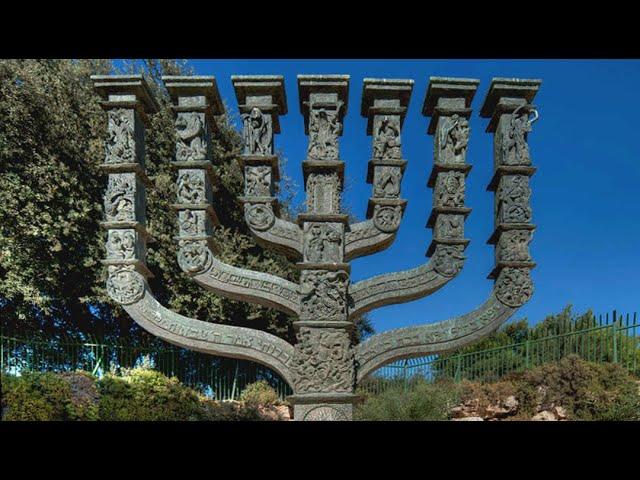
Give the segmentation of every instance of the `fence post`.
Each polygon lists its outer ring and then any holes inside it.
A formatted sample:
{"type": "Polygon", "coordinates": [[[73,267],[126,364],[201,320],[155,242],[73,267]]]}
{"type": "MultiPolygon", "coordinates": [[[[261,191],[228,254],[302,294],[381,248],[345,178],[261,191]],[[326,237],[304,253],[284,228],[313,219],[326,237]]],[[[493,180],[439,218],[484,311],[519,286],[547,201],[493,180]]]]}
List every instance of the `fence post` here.
{"type": "Polygon", "coordinates": [[[530,354],[530,340],[528,335],[525,341],[525,369],[530,369],[531,367],[530,354]]]}
{"type": "Polygon", "coordinates": [[[454,383],[459,383],[461,379],[461,357],[459,353],[456,357],[456,370],[454,378],[454,383]]]}
{"type": "Polygon", "coordinates": [[[408,388],[407,383],[407,373],[408,363],[408,359],[406,359],[404,360],[403,371],[403,392],[406,393],[408,388]]]}
{"type": "Polygon", "coordinates": [[[617,338],[617,323],[616,312],[614,309],[613,314],[612,330],[613,340],[613,361],[614,363],[618,363],[618,359],[617,338]]]}

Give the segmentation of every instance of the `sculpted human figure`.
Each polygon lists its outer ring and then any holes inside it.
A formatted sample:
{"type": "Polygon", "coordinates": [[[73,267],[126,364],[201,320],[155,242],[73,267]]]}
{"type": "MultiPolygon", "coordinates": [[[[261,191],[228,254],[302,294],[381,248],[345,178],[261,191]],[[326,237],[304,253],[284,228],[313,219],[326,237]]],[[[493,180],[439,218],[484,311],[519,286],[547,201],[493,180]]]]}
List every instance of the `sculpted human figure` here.
{"type": "Polygon", "coordinates": [[[204,125],[199,113],[194,112],[180,114],[176,120],[176,132],[178,137],[178,141],[176,145],[176,155],[178,160],[183,161],[191,161],[204,159],[206,155],[206,145],[204,135],[204,125]]]}
{"type": "Polygon", "coordinates": [[[527,140],[528,133],[532,131],[532,123],[536,121],[538,117],[537,113],[534,109],[534,120],[529,120],[529,112],[521,111],[521,107],[518,107],[513,113],[511,117],[504,136],[502,146],[503,153],[502,157],[505,164],[510,165],[529,165],[531,162],[527,140]]]}
{"type": "Polygon", "coordinates": [[[441,136],[440,143],[441,149],[445,151],[445,162],[458,163],[464,163],[466,151],[468,145],[469,131],[469,125],[467,119],[455,113],[447,122],[441,131],[441,136]]]}
{"type": "Polygon", "coordinates": [[[388,117],[384,117],[381,122],[374,140],[374,158],[400,158],[401,154],[400,149],[400,132],[398,127],[395,122],[388,117]]]}
{"type": "Polygon", "coordinates": [[[243,135],[245,148],[244,153],[248,155],[258,154],[259,155],[267,155],[272,153],[271,149],[272,145],[272,128],[270,118],[262,113],[259,108],[254,107],[249,114],[243,114],[243,135]]]}
{"type": "Polygon", "coordinates": [[[338,136],[340,133],[341,125],[337,117],[337,112],[331,111],[321,108],[317,109],[312,109],[309,122],[309,143],[308,154],[309,158],[322,159],[337,159],[338,155],[338,136]]]}

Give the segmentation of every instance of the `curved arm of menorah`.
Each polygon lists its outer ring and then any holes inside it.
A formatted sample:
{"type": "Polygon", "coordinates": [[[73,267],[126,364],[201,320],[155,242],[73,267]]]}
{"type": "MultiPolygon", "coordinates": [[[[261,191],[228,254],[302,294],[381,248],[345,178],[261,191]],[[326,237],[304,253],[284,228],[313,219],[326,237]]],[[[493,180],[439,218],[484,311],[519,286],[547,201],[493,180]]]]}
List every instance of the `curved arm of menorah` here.
{"type": "Polygon", "coordinates": [[[300,310],[300,297],[297,284],[267,273],[257,272],[232,266],[217,260],[205,240],[187,240],[181,239],[178,254],[178,262],[183,271],[191,276],[198,284],[211,291],[231,299],[249,302],[279,310],[289,314],[298,315],[300,310]]]}
{"type": "Polygon", "coordinates": [[[267,201],[262,201],[258,198],[248,196],[241,199],[244,203],[245,221],[257,243],[265,248],[269,248],[280,252],[290,258],[297,259],[301,259],[303,254],[303,247],[302,230],[298,225],[292,222],[279,218],[277,211],[276,202],[275,198],[267,197],[267,201]]]}
{"type": "Polygon", "coordinates": [[[152,334],[172,344],[210,354],[255,361],[272,369],[282,376],[290,385],[294,381],[291,369],[294,347],[282,339],[265,332],[242,327],[216,324],[183,316],[166,308],[157,301],[143,276],[131,268],[125,267],[111,267],[107,288],[111,297],[123,306],[126,312],[141,326],[152,334]]]}
{"type": "Polygon", "coordinates": [[[438,245],[432,258],[429,262],[416,268],[398,272],[376,276],[356,283],[350,286],[349,293],[352,304],[350,311],[350,317],[355,317],[378,307],[388,305],[410,301],[429,295],[441,288],[454,278],[461,271],[465,257],[457,247],[449,245],[438,245]]]}
{"type": "Polygon", "coordinates": [[[376,227],[373,219],[369,219],[349,226],[349,230],[345,234],[345,261],[350,261],[361,256],[376,253],[385,249],[392,244],[396,236],[396,232],[385,232],[376,227]]]}
{"type": "Polygon", "coordinates": [[[375,370],[398,359],[414,358],[453,350],[485,336],[495,330],[518,310],[519,306],[530,299],[532,288],[530,282],[527,289],[522,289],[523,285],[508,285],[509,281],[503,279],[485,302],[474,310],[458,317],[432,324],[397,329],[376,335],[356,347],[357,377],[358,382],[375,370]]]}

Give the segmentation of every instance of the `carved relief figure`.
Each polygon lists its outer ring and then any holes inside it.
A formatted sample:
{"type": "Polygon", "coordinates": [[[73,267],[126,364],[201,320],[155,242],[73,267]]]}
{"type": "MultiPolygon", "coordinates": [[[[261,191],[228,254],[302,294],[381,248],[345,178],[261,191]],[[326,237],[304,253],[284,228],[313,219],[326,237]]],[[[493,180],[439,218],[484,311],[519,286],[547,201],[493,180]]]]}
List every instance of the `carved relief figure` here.
{"type": "Polygon", "coordinates": [[[331,328],[315,329],[301,327],[298,333],[293,365],[294,375],[294,387],[296,392],[303,393],[326,392],[351,392],[355,382],[354,359],[354,353],[351,347],[348,333],[344,330],[331,328]]]}
{"type": "Polygon", "coordinates": [[[533,110],[535,116],[533,120],[529,120],[529,112],[522,111],[522,105],[514,111],[506,127],[502,140],[502,160],[504,165],[530,165],[531,161],[527,139],[528,133],[532,131],[532,123],[536,121],[538,117],[537,111],[533,110]]]}
{"type": "Polygon", "coordinates": [[[176,159],[179,161],[193,161],[204,160],[207,154],[206,137],[206,133],[204,121],[204,115],[198,112],[180,112],[177,117],[175,126],[177,135],[176,150],[176,159]]]}
{"type": "Polygon", "coordinates": [[[135,230],[130,229],[122,230],[112,230],[114,229],[108,231],[108,238],[106,246],[107,250],[107,258],[112,259],[120,259],[124,260],[133,259],[135,256],[135,251],[136,237],[135,230]]]}
{"type": "Polygon", "coordinates": [[[316,224],[312,225],[307,234],[307,247],[305,251],[307,260],[311,262],[337,262],[341,261],[341,253],[342,237],[339,231],[330,225],[324,223],[322,224],[316,224]]]}
{"type": "Polygon", "coordinates": [[[311,173],[307,180],[307,209],[309,212],[322,213],[339,213],[340,209],[340,180],[336,173],[325,174],[319,173],[311,173]]]}
{"type": "Polygon", "coordinates": [[[178,202],[186,204],[201,204],[206,202],[205,193],[205,174],[204,170],[181,170],[178,178],[177,189],[178,202]]]}
{"type": "Polygon", "coordinates": [[[374,153],[374,158],[380,158],[401,159],[401,146],[399,120],[397,117],[390,118],[386,116],[381,120],[376,132],[375,132],[373,145],[374,153]]]}
{"type": "Polygon", "coordinates": [[[301,317],[321,319],[337,319],[342,320],[346,319],[346,295],[348,279],[346,272],[340,271],[335,272],[331,271],[308,271],[303,272],[300,292],[301,292],[301,317]]]}
{"type": "Polygon", "coordinates": [[[210,265],[211,255],[205,241],[179,241],[178,262],[182,269],[191,273],[195,273],[203,271],[210,265]]]}
{"type": "Polygon", "coordinates": [[[519,307],[528,301],[531,297],[533,293],[533,284],[530,276],[530,272],[528,268],[516,268],[508,267],[501,270],[495,288],[497,298],[506,305],[512,307],[519,307]]]}
{"type": "Polygon", "coordinates": [[[437,216],[435,230],[437,233],[438,238],[462,238],[464,234],[464,220],[462,215],[441,214],[437,216]]]}
{"type": "Polygon", "coordinates": [[[470,130],[468,120],[462,117],[455,113],[452,117],[446,119],[440,133],[439,145],[442,151],[440,158],[441,163],[454,163],[459,164],[464,163],[467,149],[470,130]]]}
{"type": "Polygon", "coordinates": [[[433,257],[434,269],[443,276],[451,277],[456,275],[462,269],[465,258],[462,245],[450,245],[438,244],[433,257]]]}
{"type": "Polygon", "coordinates": [[[499,216],[503,222],[512,223],[525,223],[531,221],[531,210],[529,203],[531,192],[529,185],[529,177],[521,175],[511,175],[502,177],[499,192],[499,216]]]}
{"type": "Polygon", "coordinates": [[[135,221],[135,193],[136,183],[135,174],[129,173],[113,174],[109,175],[108,185],[105,197],[105,211],[107,221],[135,221]]]}
{"type": "Polygon", "coordinates": [[[273,137],[271,116],[264,114],[259,108],[255,107],[247,114],[242,114],[243,124],[244,155],[268,155],[272,154],[272,145],[273,137]]]}
{"type": "Polygon", "coordinates": [[[532,239],[532,232],[528,230],[510,230],[502,233],[499,242],[499,256],[501,261],[530,261],[531,257],[529,251],[529,245],[532,239]]]}
{"type": "Polygon", "coordinates": [[[436,205],[447,207],[464,207],[465,192],[464,173],[453,171],[448,171],[438,174],[435,191],[436,199],[436,205]]]}
{"type": "Polygon", "coordinates": [[[180,210],[178,215],[179,219],[180,235],[193,236],[205,235],[205,218],[206,212],[202,210],[198,210],[194,211],[188,209],[184,210],[180,210]]]}
{"type": "Polygon", "coordinates": [[[376,181],[374,187],[374,196],[380,198],[396,198],[400,195],[401,171],[399,167],[383,166],[376,166],[376,181]]]}
{"type": "Polygon", "coordinates": [[[105,163],[109,164],[126,163],[130,163],[135,162],[135,147],[133,118],[133,112],[125,109],[115,109],[108,112],[108,138],[106,144],[106,152],[105,163]]]}
{"type": "Polygon", "coordinates": [[[252,166],[250,167],[246,167],[245,186],[245,194],[248,196],[271,196],[271,167],[267,166],[252,166]]]}
{"type": "Polygon", "coordinates": [[[323,108],[312,108],[310,112],[309,121],[309,143],[307,155],[309,159],[326,160],[331,160],[338,159],[338,137],[341,132],[342,126],[338,118],[338,110],[330,110],[323,108]]]}

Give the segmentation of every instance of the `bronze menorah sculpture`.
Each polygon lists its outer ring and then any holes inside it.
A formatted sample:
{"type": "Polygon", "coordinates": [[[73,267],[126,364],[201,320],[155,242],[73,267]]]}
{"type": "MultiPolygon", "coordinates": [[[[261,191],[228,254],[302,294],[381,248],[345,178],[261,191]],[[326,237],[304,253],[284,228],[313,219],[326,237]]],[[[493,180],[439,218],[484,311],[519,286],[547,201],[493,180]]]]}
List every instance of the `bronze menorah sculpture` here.
{"type": "Polygon", "coordinates": [[[373,185],[365,221],[352,224],[340,208],[345,165],[339,154],[339,139],[348,103],[349,75],[298,75],[299,103],[309,144],[303,167],[307,210],[293,222],[280,218],[274,187],[279,179],[278,158],[274,153],[274,135],[280,133],[279,116],[288,113],[282,76],[233,76],[232,80],[243,121],[244,153],[238,157],[246,178],[243,205],[246,222],[259,245],[278,249],[296,262],[301,274],[299,285],[273,275],[234,267],[218,260],[211,230],[218,224],[210,186],[215,172],[209,136],[217,115],[224,113],[215,78],[198,76],[162,77],[175,108],[177,141],[174,165],[177,170],[178,262],[183,271],[202,287],[230,298],[274,308],[296,316],[297,343],[293,345],[266,332],[196,320],[166,309],[155,299],[147,283],[145,215],[144,131],[148,116],[158,109],[143,76],[92,76],[109,121],[104,169],[110,174],[105,203],[107,238],[108,293],[146,330],[171,343],[204,352],[255,361],[276,370],[292,387],[295,420],[351,420],[357,384],[368,374],[394,360],[450,351],[488,335],[517,311],[534,293],[529,270],[535,266],[528,250],[533,231],[529,179],[534,174],[526,137],[538,115],[531,103],[540,86],[540,80],[494,78],[479,115],[490,119],[487,131],[494,134],[494,175],[487,189],[495,193],[495,230],[488,242],[495,246],[495,267],[488,277],[496,282],[487,300],[474,311],[445,321],[381,333],[353,346],[350,333],[354,318],[374,308],[424,297],[443,287],[461,271],[465,258],[464,222],[471,210],[465,207],[465,181],[471,167],[466,160],[472,102],[479,80],[431,77],[422,112],[431,118],[427,132],[434,137],[434,165],[427,185],[434,190],[433,209],[426,226],[433,229],[433,239],[426,253],[430,260],[417,268],[378,276],[351,284],[349,260],[386,249],[396,237],[407,201],[399,197],[406,161],[402,156],[401,130],[413,88],[413,80],[364,79],[360,114],[367,118],[367,134],[373,137],[373,156],[368,165],[367,182],[373,185]]]}

